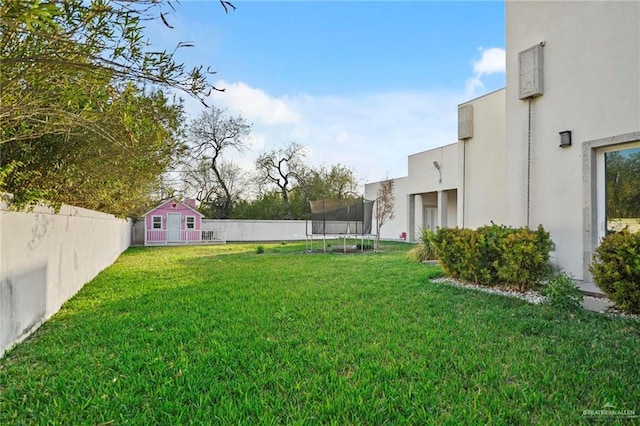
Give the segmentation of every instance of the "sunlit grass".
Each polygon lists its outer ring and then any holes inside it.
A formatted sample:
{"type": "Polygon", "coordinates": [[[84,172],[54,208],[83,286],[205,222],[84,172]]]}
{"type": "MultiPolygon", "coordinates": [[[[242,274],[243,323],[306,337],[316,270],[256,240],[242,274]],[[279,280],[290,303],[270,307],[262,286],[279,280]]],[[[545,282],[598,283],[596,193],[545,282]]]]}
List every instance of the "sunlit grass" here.
{"type": "Polygon", "coordinates": [[[515,299],[430,283],[429,279],[441,273],[437,267],[413,263],[405,258],[410,245],[387,244],[379,254],[304,254],[304,243],[262,244],[265,253],[257,254],[257,243],[208,247],[132,248],[88,285],[27,341],[10,351],[0,363],[0,424],[274,424],[574,424],[585,420],[583,410],[601,410],[605,404],[640,413],[640,328],[638,321],[586,313],[571,315],[515,299]]]}

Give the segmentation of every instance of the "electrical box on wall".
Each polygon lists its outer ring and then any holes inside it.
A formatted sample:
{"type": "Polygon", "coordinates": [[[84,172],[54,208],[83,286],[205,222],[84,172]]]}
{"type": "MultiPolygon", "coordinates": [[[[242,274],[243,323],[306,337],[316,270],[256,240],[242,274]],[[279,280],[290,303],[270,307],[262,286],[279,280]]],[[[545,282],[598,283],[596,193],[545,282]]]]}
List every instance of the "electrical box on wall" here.
{"type": "Polygon", "coordinates": [[[461,140],[468,139],[473,137],[473,105],[463,105],[458,107],[458,139],[461,140]]]}
{"type": "Polygon", "coordinates": [[[526,99],[542,95],[543,93],[543,50],[544,42],[522,51],[518,53],[519,85],[519,99],[526,99]]]}

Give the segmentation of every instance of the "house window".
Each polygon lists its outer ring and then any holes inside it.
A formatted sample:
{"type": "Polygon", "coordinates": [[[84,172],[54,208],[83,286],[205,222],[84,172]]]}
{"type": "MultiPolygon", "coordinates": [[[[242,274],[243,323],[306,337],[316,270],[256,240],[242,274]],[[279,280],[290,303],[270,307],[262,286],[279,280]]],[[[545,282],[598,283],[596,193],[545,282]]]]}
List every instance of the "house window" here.
{"type": "Polygon", "coordinates": [[[621,147],[624,148],[605,152],[604,158],[605,182],[604,181],[606,233],[616,232],[625,228],[632,232],[640,232],[640,147],[621,147]]]}
{"type": "Polygon", "coordinates": [[[152,219],[152,229],[162,229],[162,217],[160,216],[153,216],[152,219]]]}
{"type": "Polygon", "coordinates": [[[195,217],[191,216],[187,216],[189,217],[186,217],[186,228],[189,229],[195,229],[195,217]]]}

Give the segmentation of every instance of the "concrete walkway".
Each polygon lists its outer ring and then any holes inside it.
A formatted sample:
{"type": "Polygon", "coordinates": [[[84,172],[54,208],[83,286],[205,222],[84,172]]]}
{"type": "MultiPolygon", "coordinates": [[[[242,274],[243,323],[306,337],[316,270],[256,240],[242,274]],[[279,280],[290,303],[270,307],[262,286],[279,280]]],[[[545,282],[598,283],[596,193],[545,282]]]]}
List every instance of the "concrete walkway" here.
{"type": "Polygon", "coordinates": [[[592,282],[577,282],[576,284],[584,296],[583,303],[584,309],[596,312],[606,312],[610,307],[615,306],[615,303],[608,299],[602,291],[592,282]]]}
{"type": "Polygon", "coordinates": [[[606,312],[607,310],[615,305],[613,302],[606,298],[597,298],[590,296],[585,296],[583,300],[583,309],[596,312],[606,312]]]}
{"type": "Polygon", "coordinates": [[[606,298],[605,294],[593,283],[591,282],[576,281],[576,284],[581,292],[586,296],[591,296],[601,298],[606,298]]]}

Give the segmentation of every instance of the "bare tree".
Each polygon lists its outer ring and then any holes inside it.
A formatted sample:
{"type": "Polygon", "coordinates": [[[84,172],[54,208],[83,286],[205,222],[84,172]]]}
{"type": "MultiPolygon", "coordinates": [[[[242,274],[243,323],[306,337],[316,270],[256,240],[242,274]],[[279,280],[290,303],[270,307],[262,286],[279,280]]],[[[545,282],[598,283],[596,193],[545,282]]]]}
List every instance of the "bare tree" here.
{"type": "Polygon", "coordinates": [[[198,160],[207,161],[212,172],[214,183],[207,186],[209,188],[215,188],[218,211],[217,216],[224,218],[229,218],[234,202],[234,196],[231,184],[233,178],[229,173],[229,169],[222,160],[222,154],[224,150],[233,149],[241,153],[246,148],[250,137],[251,125],[242,116],[232,117],[228,116],[224,110],[212,106],[189,124],[188,133],[193,148],[192,155],[198,160]]]}
{"type": "MultiPolygon", "coordinates": [[[[195,199],[199,201],[203,207],[202,211],[208,217],[216,218],[221,216],[225,207],[225,201],[227,197],[217,179],[211,167],[209,159],[204,158],[194,163],[187,164],[184,170],[184,178],[183,182],[185,192],[193,195],[195,199]]],[[[229,192],[233,207],[246,193],[249,185],[249,181],[246,177],[246,172],[236,164],[231,161],[222,160],[218,166],[219,172],[229,192]]]]}
{"type": "Polygon", "coordinates": [[[289,194],[299,182],[305,168],[303,160],[306,156],[306,146],[292,142],[285,147],[262,153],[255,161],[257,172],[257,179],[259,184],[272,184],[278,187],[284,203],[287,219],[293,219],[293,215],[289,198],[289,194]]]}
{"type": "Polygon", "coordinates": [[[395,205],[394,184],[394,179],[386,179],[380,183],[380,187],[378,188],[375,206],[376,232],[376,248],[379,244],[381,228],[390,220],[394,219],[395,215],[394,210],[395,205]]]}

